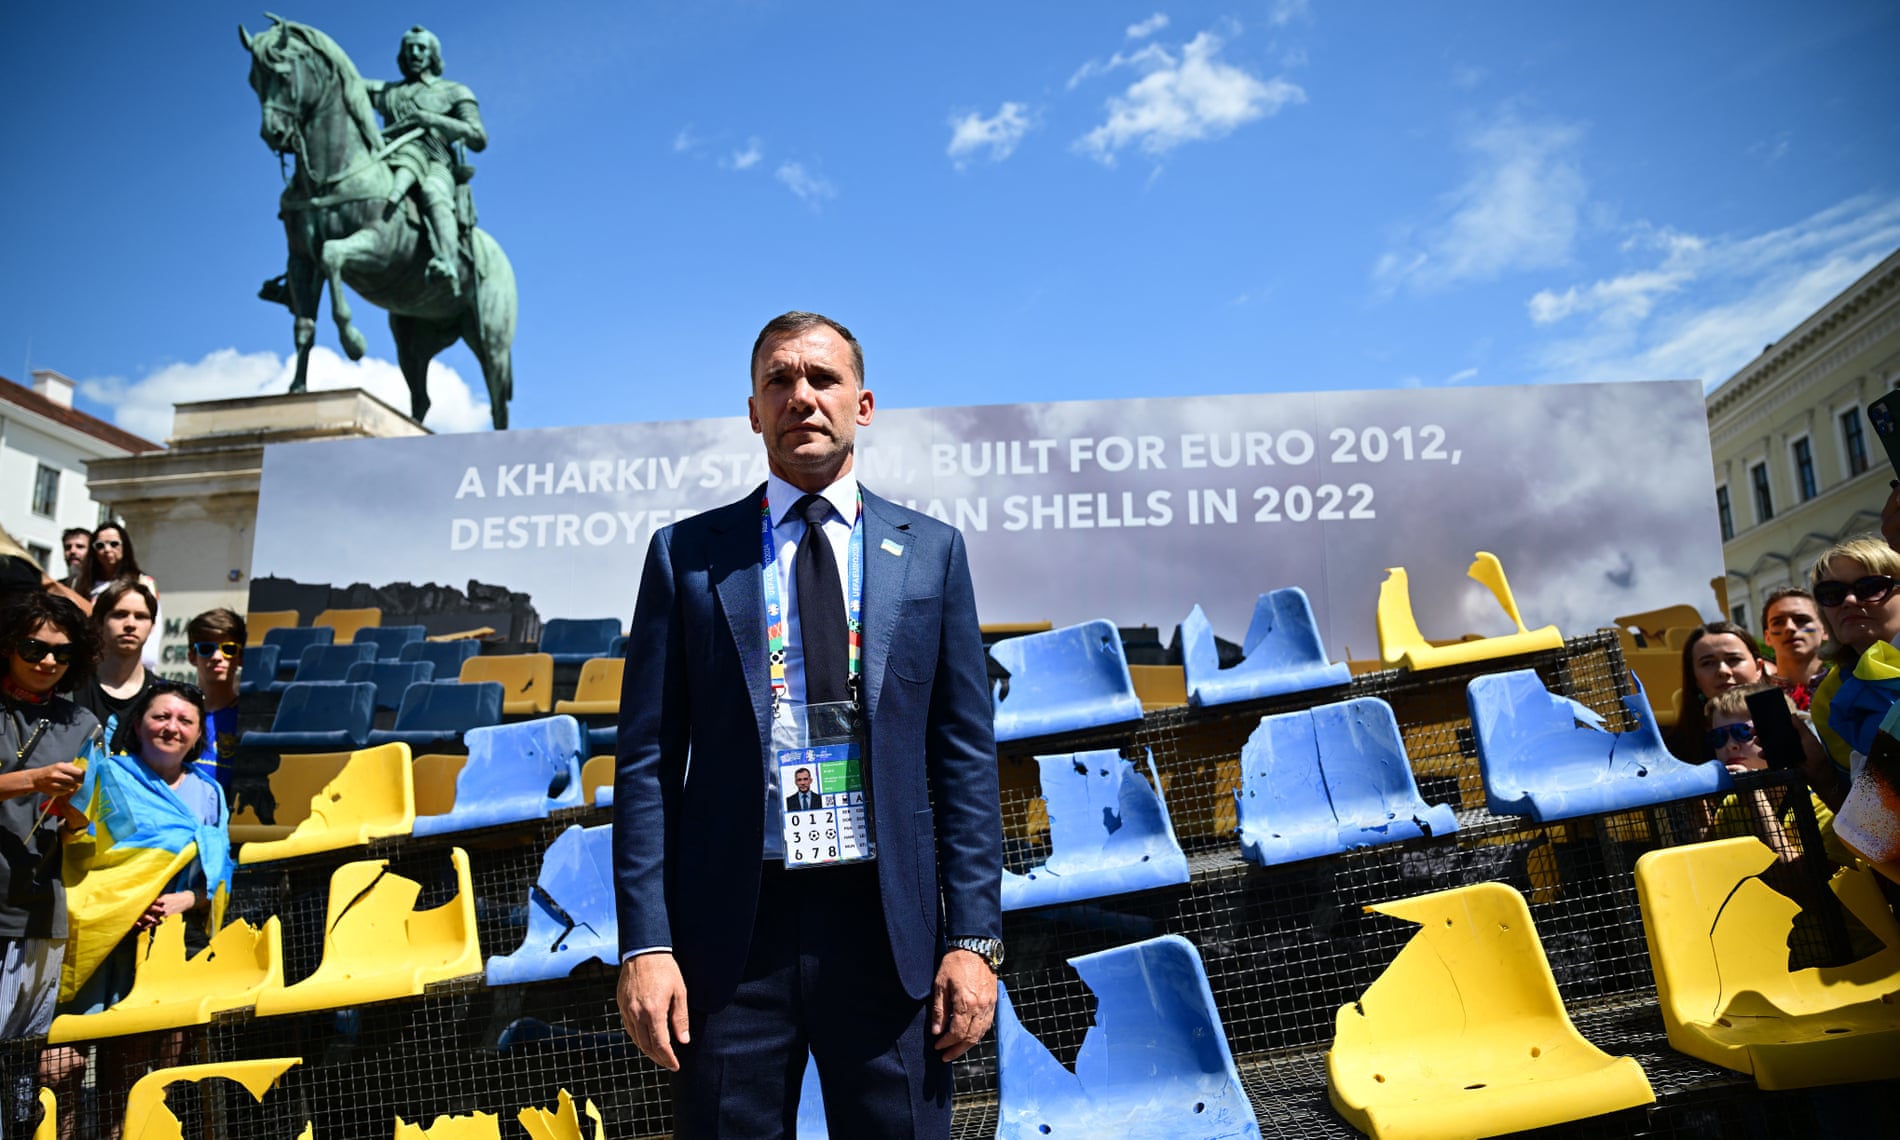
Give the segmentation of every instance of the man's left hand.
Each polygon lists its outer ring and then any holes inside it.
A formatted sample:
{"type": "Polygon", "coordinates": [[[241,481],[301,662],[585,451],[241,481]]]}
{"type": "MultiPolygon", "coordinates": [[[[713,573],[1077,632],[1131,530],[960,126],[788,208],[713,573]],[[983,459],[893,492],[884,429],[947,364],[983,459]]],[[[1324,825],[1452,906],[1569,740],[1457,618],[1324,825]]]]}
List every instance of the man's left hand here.
{"type": "Polygon", "coordinates": [[[997,980],[987,961],[969,950],[950,949],[943,958],[936,976],[931,997],[929,1031],[933,1038],[932,1045],[946,1062],[955,1060],[976,1044],[990,1028],[994,1019],[997,991],[997,980]]]}

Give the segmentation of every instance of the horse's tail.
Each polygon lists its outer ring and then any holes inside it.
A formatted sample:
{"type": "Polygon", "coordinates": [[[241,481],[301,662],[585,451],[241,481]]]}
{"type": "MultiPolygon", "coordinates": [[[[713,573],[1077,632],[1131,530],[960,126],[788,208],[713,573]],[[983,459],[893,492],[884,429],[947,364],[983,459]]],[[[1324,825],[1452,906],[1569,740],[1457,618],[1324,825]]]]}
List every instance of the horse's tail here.
{"type": "Polygon", "coordinates": [[[516,331],[517,309],[516,281],[512,265],[499,243],[483,229],[475,228],[471,236],[477,280],[475,303],[481,357],[490,363],[484,369],[500,379],[500,391],[491,391],[491,402],[498,401],[503,408],[512,397],[512,342],[516,331]]]}

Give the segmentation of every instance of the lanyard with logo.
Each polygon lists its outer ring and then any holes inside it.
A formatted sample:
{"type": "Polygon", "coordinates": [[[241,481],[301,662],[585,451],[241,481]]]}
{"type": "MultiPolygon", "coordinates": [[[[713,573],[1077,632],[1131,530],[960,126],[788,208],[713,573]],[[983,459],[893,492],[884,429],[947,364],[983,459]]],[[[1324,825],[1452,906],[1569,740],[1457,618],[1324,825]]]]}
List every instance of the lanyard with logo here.
{"type": "MultiPolygon", "coordinates": [[[[777,786],[768,788],[768,827],[774,813],[779,817],[785,867],[795,869],[868,861],[875,858],[870,792],[858,701],[862,673],[863,504],[860,490],[850,536],[847,563],[848,684],[851,700],[816,704],[792,704],[785,676],[786,609],[776,567],[777,553],[770,499],[761,498],[763,580],[772,707],[772,757],[777,786]]],[[[829,542],[821,533],[814,539],[829,542]]]]}

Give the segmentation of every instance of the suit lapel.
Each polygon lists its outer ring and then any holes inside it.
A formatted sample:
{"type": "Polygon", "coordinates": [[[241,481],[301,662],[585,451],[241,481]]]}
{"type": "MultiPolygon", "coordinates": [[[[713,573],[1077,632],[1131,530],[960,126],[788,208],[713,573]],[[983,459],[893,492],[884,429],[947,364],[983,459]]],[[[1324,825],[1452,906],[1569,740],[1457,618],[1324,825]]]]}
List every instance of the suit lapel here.
{"type": "Polygon", "coordinates": [[[874,718],[888,662],[899,601],[905,594],[905,579],[913,558],[891,552],[907,550],[914,541],[902,516],[885,500],[867,490],[864,494],[864,559],[862,661],[867,716],[874,718]]]}
{"type": "Polygon", "coordinates": [[[712,577],[745,681],[762,742],[769,739],[770,688],[763,594],[762,549],[758,505],[764,494],[763,484],[748,498],[721,511],[711,528],[712,577]]]}

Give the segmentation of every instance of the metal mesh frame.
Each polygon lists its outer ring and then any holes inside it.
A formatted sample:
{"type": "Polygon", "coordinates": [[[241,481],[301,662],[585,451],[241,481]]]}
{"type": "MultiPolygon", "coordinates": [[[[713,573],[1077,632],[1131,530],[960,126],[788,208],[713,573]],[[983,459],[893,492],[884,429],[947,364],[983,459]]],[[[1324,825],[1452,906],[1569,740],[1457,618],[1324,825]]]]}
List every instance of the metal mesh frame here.
{"type": "MultiPolygon", "coordinates": [[[[1396,898],[1483,881],[1505,881],[1524,893],[1567,1008],[1583,1034],[1608,1052],[1638,1057],[1656,1089],[1659,1104],[1544,1131],[1538,1135],[1640,1137],[1804,1134],[1853,1116],[1855,1098],[1875,1097],[1884,1115],[1895,1090],[1884,1085],[1766,1095],[1744,1076],[1702,1064],[1667,1047],[1630,868],[1644,851],[1695,840],[1695,801],[1544,826],[1486,812],[1463,688],[1473,675],[1533,666],[1552,690],[1596,709],[1616,731],[1632,727],[1619,699],[1631,690],[1614,637],[1601,634],[1527,657],[1417,674],[1386,672],[1356,677],[1349,685],[1230,708],[1152,711],[1137,727],[1011,746],[1001,760],[1006,865],[1020,873],[1049,853],[1033,756],[1109,746],[1138,761],[1150,750],[1193,875],[1184,886],[1007,914],[1005,980],[1019,1018],[1063,1063],[1072,1065],[1093,1016],[1093,999],[1066,959],[1162,934],[1183,934],[1198,947],[1241,1076],[1266,1136],[1354,1136],[1328,1103],[1323,1059],[1339,1006],[1357,999],[1412,936],[1411,924],[1364,909],[1396,898]],[[1262,870],[1242,861],[1232,832],[1240,750],[1261,716],[1357,696],[1379,696],[1392,704],[1425,799],[1455,805],[1459,832],[1262,870]]],[[[440,1113],[497,1112],[507,1124],[522,1106],[552,1106],[560,1087],[602,1109],[609,1137],[660,1136],[671,1127],[665,1073],[642,1059],[620,1029],[611,968],[591,963],[562,981],[492,989],[473,979],[441,984],[421,997],[340,1011],[261,1019],[239,1012],[187,1033],[187,1062],[303,1056],[260,1104],[236,1086],[213,1081],[171,1098],[190,1135],[289,1138],[311,1119],[319,1137],[388,1137],[396,1116],[427,1124],[440,1113]]],[[[413,840],[240,869],[233,892],[232,917],[283,916],[287,982],[307,976],[320,959],[329,873],[342,862],[374,856],[424,886],[419,907],[450,897],[449,847],[469,850],[483,956],[516,950],[526,930],[528,895],[546,848],[570,823],[606,824],[609,811],[577,810],[540,823],[413,840]]],[[[996,1051],[991,1037],[957,1065],[954,1136],[992,1136],[997,1118],[996,1051]]],[[[1797,929],[1795,960],[1842,960],[1839,934],[1818,921],[1797,929]]],[[[1800,859],[1785,889],[1822,899],[1821,860],[1800,859]]],[[[1805,854],[1816,840],[1805,797],[1796,797],[1797,823],[1790,854],[1805,854]]],[[[1779,794],[1801,786],[1793,773],[1766,773],[1749,781],[1779,794]]],[[[123,1110],[102,1088],[85,1112],[99,1120],[123,1110]]],[[[5,1046],[23,1058],[33,1042],[5,1046]]]]}

